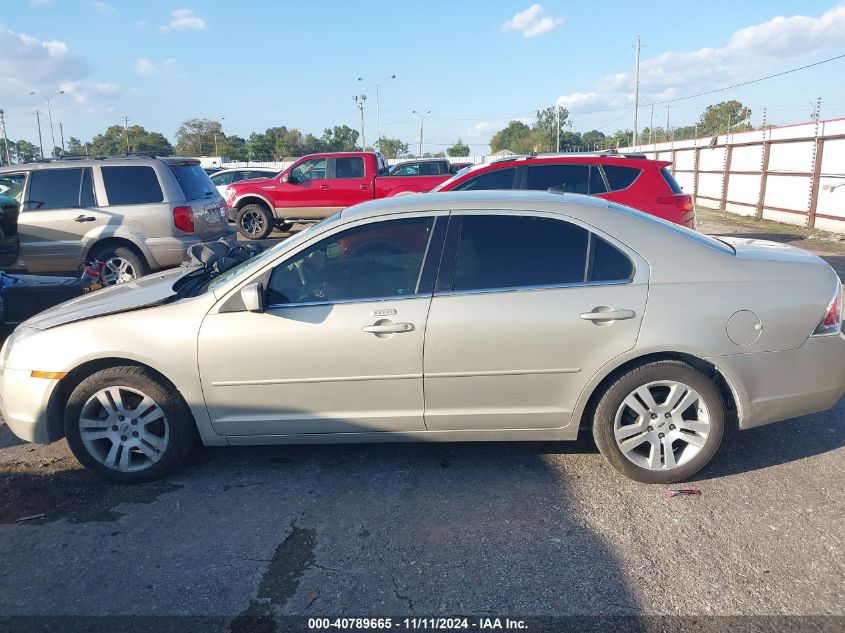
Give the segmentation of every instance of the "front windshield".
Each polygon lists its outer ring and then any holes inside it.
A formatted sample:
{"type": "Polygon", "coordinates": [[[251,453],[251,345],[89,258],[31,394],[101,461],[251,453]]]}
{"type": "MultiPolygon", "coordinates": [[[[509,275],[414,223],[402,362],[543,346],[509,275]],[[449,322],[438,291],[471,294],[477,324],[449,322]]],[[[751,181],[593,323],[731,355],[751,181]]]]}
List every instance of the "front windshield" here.
{"type": "Polygon", "coordinates": [[[484,166],[484,164],[477,165],[471,165],[464,168],[460,170],[455,174],[429,191],[434,192],[440,191],[451,184],[457,179],[462,177],[462,176],[475,169],[478,169],[484,166]]]}
{"type": "Polygon", "coordinates": [[[301,241],[307,236],[314,232],[317,227],[325,225],[334,221],[340,217],[341,211],[318,223],[310,226],[304,230],[276,244],[272,247],[256,256],[249,259],[214,278],[199,292],[203,293],[216,290],[238,276],[259,268],[265,263],[273,259],[279,251],[301,241]]]}

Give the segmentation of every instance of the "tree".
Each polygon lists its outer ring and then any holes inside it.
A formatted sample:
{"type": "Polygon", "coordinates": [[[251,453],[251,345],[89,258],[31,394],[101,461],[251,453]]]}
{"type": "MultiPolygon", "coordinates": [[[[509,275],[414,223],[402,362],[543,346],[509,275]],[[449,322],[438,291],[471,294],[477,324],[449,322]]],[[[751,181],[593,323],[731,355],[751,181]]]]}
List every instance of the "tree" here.
{"type": "Polygon", "coordinates": [[[300,130],[294,128],[290,129],[283,126],[281,127],[268,129],[264,134],[273,141],[274,154],[275,160],[281,160],[287,157],[298,157],[304,155],[304,145],[303,136],[300,130]]]}
{"type": "Polygon", "coordinates": [[[244,138],[234,135],[230,136],[226,136],[221,145],[221,154],[235,161],[245,161],[249,160],[249,156],[247,142],[244,138]]]}
{"type": "Polygon", "coordinates": [[[491,149],[493,153],[503,150],[509,150],[516,153],[527,153],[533,150],[533,142],[530,137],[531,129],[528,125],[519,121],[509,121],[508,126],[494,134],[490,141],[491,149]]]}
{"type": "Polygon", "coordinates": [[[735,99],[708,106],[701,115],[698,125],[699,135],[716,135],[731,130],[745,130],[750,129],[750,122],[751,110],[735,99]]]}
{"type": "Polygon", "coordinates": [[[149,131],[138,125],[131,126],[127,129],[119,125],[112,125],[104,132],[96,136],[87,144],[83,147],[81,143],[75,152],[69,153],[85,153],[87,147],[87,153],[93,155],[121,155],[127,153],[127,134],[129,152],[154,152],[160,155],[169,155],[173,153],[173,148],[169,141],[161,133],[149,131]]]}
{"type": "Polygon", "coordinates": [[[559,117],[556,107],[549,107],[542,110],[535,111],[537,119],[533,127],[534,137],[534,142],[540,150],[547,151],[556,151],[555,145],[560,131],[561,143],[563,138],[564,130],[572,124],[568,120],[569,114],[567,108],[560,108],[559,117]]]}
{"type": "Polygon", "coordinates": [[[265,134],[254,132],[250,136],[246,143],[248,156],[249,160],[260,161],[269,161],[273,160],[273,146],[265,134]]]}
{"type": "Polygon", "coordinates": [[[215,151],[215,140],[216,138],[219,152],[219,145],[221,138],[225,138],[221,122],[207,119],[188,119],[182,123],[176,132],[176,153],[187,156],[199,156],[211,154],[215,151]]]}
{"type": "Polygon", "coordinates": [[[456,143],[452,146],[446,149],[446,154],[451,157],[465,157],[470,155],[470,147],[462,142],[463,141],[459,138],[456,143]]]}
{"type": "Polygon", "coordinates": [[[22,139],[14,143],[14,149],[10,141],[10,152],[14,154],[16,163],[31,162],[40,158],[40,151],[39,147],[32,143],[22,139]]]}
{"type": "Polygon", "coordinates": [[[358,132],[346,125],[342,125],[324,129],[321,141],[324,147],[324,151],[354,151],[357,146],[357,141],[359,136],[358,132]]]}
{"type": "Polygon", "coordinates": [[[408,152],[408,144],[396,138],[381,137],[379,144],[379,150],[386,158],[391,159],[397,158],[401,154],[408,152]]]}
{"type": "Polygon", "coordinates": [[[587,147],[591,149],[595,147],[601,149],[602,145],[605,141],[606,137],[604,133],[598,130],[592,130],[582,134],[581,139],[582,143],[587,147]]]}
{"type": "Polygon", "coordinates": [[[67,145],[67,154],[72,155],[80,155],[85,154],[85,146],[78,138],[70,136],[68,140],[67,145]]]}

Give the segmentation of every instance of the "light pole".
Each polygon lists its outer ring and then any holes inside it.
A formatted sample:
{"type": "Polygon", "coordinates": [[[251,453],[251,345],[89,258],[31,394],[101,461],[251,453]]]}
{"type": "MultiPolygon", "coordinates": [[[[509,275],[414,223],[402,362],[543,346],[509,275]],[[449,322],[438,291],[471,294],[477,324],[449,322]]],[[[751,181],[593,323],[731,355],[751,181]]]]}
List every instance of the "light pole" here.
{"type": "MultiPolygon", "coordinates": [[[[215,156],[219,157],[218,144],[218,132],[216,127],[215,126],[214,140],[215,152],[215,156]]],[[[221,117],[221,121],[225,120],[225,117],[221,117]]],[[[221,127],[222,129],[222,124],[221,127]]]]}
{"type": "Polygon", "coordinates": [[[425,116],[429,115],[432,112],[429,110],[424,113],[421,113],[415,110],[411,112],[420,117],[421,121],[420,126],[419,156],[421,159],[423,156],[423,144],[424,122],[425,116]]]}
{"type": "Polygon", "coordinates": [[[6,130],[5,119],[4,114],[4,110],[0,107],[0,126],[2,130],[3,139],[5,147],[6,165],[11,165],[11,161],[8,140],[6,130]]]}
{"type": "Polygon", "coordinates": [[[48,113],[51,130],[52,146],[51,155],[55,150],[56,146],[51,110],[51,100],[60,95],[65,93],[65,90],[61,90],[46,99],[48,107],[48,113]]]}
{"type": "MultiPolygon", "coordinates": [[[[394,74],[377,81],[375,84],[377,103],[377,145],[380,152],[381,147],[380,143],[381,139],[380,126],[380,106],[379,89],[380,85],[389,80],[396,79],[396,75],[394,74]]],[[[358,82],[367,80],[363,77],[358,77],[358,82]]]]}
{"type": "Polygon", "coordinates": [[[353,100],[357,105],[358,109],[360,110],[361,122],[361,145],[362,151],[365,150],[366,145],[365,144],[364,121],[364,116],[365,102],[367,98],[366,94],[361,94],[360,96],[358,95],[353,96],[353,100]]]}
{"type": "MultiPolygon", "coordinates": [[[[39,138],[39,144],[41,160],[44,160],[44,155],[42,135],[41,127],[40,122],[40,113],[36,108],[35,114],[36,114],[38,134],[39,138]]],[[[32,96],[36,95],[36,91],[31,91],[28,96],[32,96]]]]}

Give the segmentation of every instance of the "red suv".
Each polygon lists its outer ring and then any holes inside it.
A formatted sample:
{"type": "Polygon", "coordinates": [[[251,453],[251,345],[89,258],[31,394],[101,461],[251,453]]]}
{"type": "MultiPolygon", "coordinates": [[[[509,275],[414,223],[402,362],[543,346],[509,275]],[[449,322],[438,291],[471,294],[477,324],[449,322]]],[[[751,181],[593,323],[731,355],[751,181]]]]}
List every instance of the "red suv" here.
{"type": "Polygon", "coordinates": [[[514,189],[533,190],[549,190],[592,195],[620,203],[690,228],[695,228],[695,214],[692,196],[684,193],[668,169],[670,162],[651,160],[640,154],[575,154],[510,157],[465,169],[436,187],[431,191],[492,190],[514,189]]]}

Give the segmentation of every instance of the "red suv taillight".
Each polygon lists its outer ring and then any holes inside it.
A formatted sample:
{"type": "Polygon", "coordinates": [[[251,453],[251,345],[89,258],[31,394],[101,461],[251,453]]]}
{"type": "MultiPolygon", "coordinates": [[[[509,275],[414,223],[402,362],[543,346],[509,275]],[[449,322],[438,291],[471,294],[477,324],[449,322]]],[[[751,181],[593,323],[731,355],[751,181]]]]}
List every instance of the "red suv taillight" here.
{"type": "Polygon", "coordinates": [[[692,196],[688,194],[674,194],[672,195],[662,196],[658,197],[657,202],[661,204],[673,204],[683,212],[693,211],[694,207],[692,196]]]}
{"type": "Polygon", "coordinates": [[[841,282],[838,282],[836,292],[827,307],[824,315],[814,330],[811,336],[838,334],[841,330],[842,304],[842,287],[841,282]]]}
{"type": "Polygon", "coordinates": [[[195,230],[193,212],[192,206],[179,206],[173,208],[173,217],[176,228],[188,233],[193,233],[195,230]]]}

